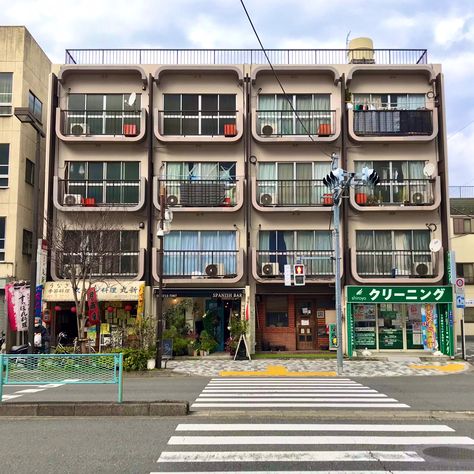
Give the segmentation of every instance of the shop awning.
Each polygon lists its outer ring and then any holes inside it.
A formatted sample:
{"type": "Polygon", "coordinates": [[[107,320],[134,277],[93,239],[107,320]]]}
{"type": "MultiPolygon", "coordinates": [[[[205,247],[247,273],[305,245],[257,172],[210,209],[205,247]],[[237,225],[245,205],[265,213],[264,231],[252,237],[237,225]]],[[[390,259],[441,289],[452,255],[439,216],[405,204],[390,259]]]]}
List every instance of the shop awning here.
{"type": "MultiPolygon", "coordinates": [[[[99,301],[133,301],[138,300],[139,290],[144,283],[140,281],[124,280],[125,281],[98,282],[94,284],[99,301]]],[[[70,281],[58,281],[54,282],[46,282],[44,286],[43,295],[43,300],[47,302],[55,302],[74,301],[71,285],[70,281]]]]}
{"type": "MultiPolygon", "coordinates": [[[[218,299],[240,299],[245,293],[245,289],[241,288],[202,289],[184,288],[175,288],[171,289],[167,288],[163,290],[163,296],[167,298],[186,297],[204,297],[218,299]]],[[[154,288],[155,295],[158,296],[158,289],[154,288]]]]}

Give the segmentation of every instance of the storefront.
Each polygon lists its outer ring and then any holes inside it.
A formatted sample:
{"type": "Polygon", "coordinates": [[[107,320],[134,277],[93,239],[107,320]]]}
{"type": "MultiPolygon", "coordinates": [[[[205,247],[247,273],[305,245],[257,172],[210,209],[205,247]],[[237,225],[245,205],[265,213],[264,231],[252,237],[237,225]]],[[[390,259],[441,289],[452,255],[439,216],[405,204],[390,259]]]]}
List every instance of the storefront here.
{"type": "Polygon", "coordinates": [[[446,355],[454,355],[452,292],[452,286],[412,286],[408,287],[386,286],[346,286],[346,308],[347,352],[349,356],[353,356],[354,351],[366,349],[374,351],[407,351],[414,350],[439,351],[446,355]]]}

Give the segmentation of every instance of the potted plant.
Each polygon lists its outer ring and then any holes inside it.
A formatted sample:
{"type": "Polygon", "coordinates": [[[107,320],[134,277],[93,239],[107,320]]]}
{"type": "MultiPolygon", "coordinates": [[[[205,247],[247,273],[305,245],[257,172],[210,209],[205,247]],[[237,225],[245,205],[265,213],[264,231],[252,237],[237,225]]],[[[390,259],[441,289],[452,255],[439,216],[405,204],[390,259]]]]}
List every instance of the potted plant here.
{"type": "Polygon", "coordinates": [[[205,356],[214,351],[215,351],[218,345],[217,341],[205,330],[203,330],[200,335],[200,354],[205,356]]]}

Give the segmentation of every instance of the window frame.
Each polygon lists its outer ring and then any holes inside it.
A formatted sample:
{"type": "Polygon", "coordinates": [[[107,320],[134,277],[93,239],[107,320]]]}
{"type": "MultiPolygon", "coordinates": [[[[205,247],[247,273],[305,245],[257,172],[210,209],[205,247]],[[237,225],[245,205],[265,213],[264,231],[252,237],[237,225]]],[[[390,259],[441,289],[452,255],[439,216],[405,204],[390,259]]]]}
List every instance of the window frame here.
{"type": "Polygon", "coordinates": [[[25,166],[25,181],[26,183],[32,185],[30,186],[34,186],[35,170],[35,163],[29,159],[27,158],[26,157],[25,166]]]}
{"type": "Polygon", "coordinates": [[[466,235],[474,233],[473,228],[472,222],[472,218],[467,216],[460,216],[454,217],[453,215],[453,234],[458,235],[466,235]],[[467,224],[469,228],[469,230],[466,230],[467,224]]]}
{"type": "Polygon", "coordinates": [[[0,116],[12,116],[13,114],[13,102],[12,98],[13,94],[13,72],[0,72],[0,76],[5,75],[10,75],[10,90],[11,91],[7,92],[0,93],[0,98],[3,94],[4,95],[8,97],[9,94],[10,100],[6,102],[4,102],[0,101],[0,116]],[[9,107],[10,109],[9,113],[2,113],[1,111],[3,107],[9,107]]]}
{"type": "Polygon", "coordinates": [[[456,272],[457,276],[464,278],[465,282],[465,284],[470,284],[468,285],[474,284],[474,262],[457,262],[456,265],[456,272]],[[466,271],[466,268],[470,268],[470,271],[466,271]],[[466,274],[471,274],[467,276],[466,275],[466,274]]]}
{"type": "Polygon", "coordinates": [[[5,147],[6,153],[6,159],[7,163],[5,164],[1,164],[0,162],[0,170],[2,170],[5,166],[7,170],[7,171],[6,175],[1,172],[0,173],[0,189],[5,189],[9,188],[9,179],[10,159],[9,161],[10,155],[10,144],[6,143],[1,143],[0,146],[0,157],[1,159],[2,151],[2,147],[5,147]],[[2,180],[6,180],[6,184],[1,184],[2,180]]]}
{"type": "Polygon", "coordinates": [[[30,89],[29,91],[28,106],[30,111],[39,122],[42,123],[42,119],[43,103],[30,89]],[[38,103],[40,105],[39,110],[40,111],[36,111],[38,103]]]}
{"type": "Polygon", "coordinates": [[[0,216],[0,262],[5,262],[6,234],[6,216],[0,216]]]}
{"type": "Polygon", "coordinates": [[[22,255],[29,257],[32,257],[33,251],[33,232],[26,229],[23,229],[22,248],[22,255]]]}

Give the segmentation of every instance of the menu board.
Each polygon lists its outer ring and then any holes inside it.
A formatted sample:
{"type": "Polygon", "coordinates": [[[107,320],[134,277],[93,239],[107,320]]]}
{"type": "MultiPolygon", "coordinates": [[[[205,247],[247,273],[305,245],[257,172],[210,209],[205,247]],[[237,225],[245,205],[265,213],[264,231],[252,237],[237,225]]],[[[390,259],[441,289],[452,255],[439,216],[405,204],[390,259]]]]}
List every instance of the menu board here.
{"type": "Polygon", "coordinates": [[[400,329],[380,329],[379,334],[379,349],[403,349],[403,331],[400,329]]]}
{"type": "Polygon", "coordinates": [[[367,327],[368,328],[355,328],[355,348],[362,349],[366,348],[371,349],[376,349],[376,337],[375,328],[371,328],[367,327]]]}

